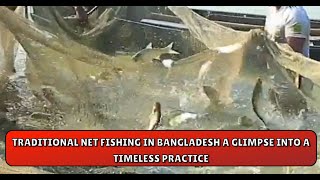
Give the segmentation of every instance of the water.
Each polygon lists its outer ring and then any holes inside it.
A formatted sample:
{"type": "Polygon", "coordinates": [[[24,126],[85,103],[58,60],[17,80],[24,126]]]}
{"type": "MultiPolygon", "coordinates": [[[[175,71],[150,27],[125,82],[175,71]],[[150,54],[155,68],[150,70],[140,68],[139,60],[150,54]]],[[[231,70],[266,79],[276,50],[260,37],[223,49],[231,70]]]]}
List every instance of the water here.
{"type": "MultiPolygon", "coordinates": [[[[168,174],[175,173],[180,173],[184,174],[199,173],[203,174],[210,173],[220,173],[233,174],[237,173],[252,174],[279,173],[279,174],[288,173],[320,173],[319,163],[312,167],[244,167],[203,167],[199,168],[189,167],[120,167],[116,168],[112,167],[42,167],[40,168],[50,172],[57,173],[90,173],[94,174],[105,173],[112,173],[133,172],[137,173],[160,174],[164,173],[168,174]]],[[[190,122],[186,123],[182,128],[187,126],[190,128],[194,128],[195,126],[199,126],[198,129],[215,129],[218,124],[226,124],[227,121],[231,123],[236,121],[226,114],[222,114],[221,118],[216,112],[215,116],[219,116],[219,118],[208,120],[203,120],[193,121],[199,123],[196,125],[190,122]]],[[[119,127],[119,121],[126,122],[126,128],[135,129],[131,126],[141,126],[142,122],[132,121],[132,116],[127,118],[119,119],[118,118],[116,122],[112,121],[105,122],[114,129],[125,127],[123,125],[119,127]]],[[[24,70],[23,63],[24,61],[22,57],[17,59],[16,66],[18,69],[18,74],[21,74],[20,78],[24,76],[24,70]]],[[[244,86],[238,86],[234,88],[238,90],[234,92],[235,97],[240,97],[235,94],[245,94],[248,90],[246,91],[244,87],[240,93],[239,89],[244,86]]],[[[243,105],[243,102],[248,101],[249,95],[247,96],[241,96],[241,98],[236,102],[243,105]]],[[[126,105],[125,101],[118,102],[123,105],[122,108],[126,105]]],[[[130,109],[124,108],[131,111],[136,114],[135,109],[130,109]]],[[[130,97],[133,99],[139,100],[139,97],[130,97]]],[[[23,54],[23,50],[20,49],[19,53],[23,54]]],[[[141,89],[146,89],[149,87],[141,87],[141,89]]],[[[129,88],[124,88],[124,92],[130,92],[125,90],[129,88]]],[[[247,109],[246,107],[242,107],[241,110],[247,109]]],[[[126,104],[130,105],[132,103],[131,101],[126,104]]],[[[130,84],[126,84],[126,86],[130,87],[130,84]]],[[[137,104],[138,100],[133,103],[137,104]]],[[[135,82],[130,81],[134,85],[135,82]]],[[[190,84],[187,88],[191,88],[190,84]]],[[[97,94],[102,95],[98,91],[97,94]]],[[[140,107],[144,105],[142,104],[138,106],[140,107]]],[[[226,128],[228,129],[231,127],[227,126],[226,128]]],[[[120,64],[123,62],[117,62],[120,64]]],[[[189,72],[192,73],[191,69],[189,72]]],[[[168,102],[166,98],[167,104],[168,102]]]]}
{"type": "MultiPolygon", "coordinates": [[[[266,15],[267,13],[268,6],[240,6],[242,7],[236,6],[187,6],[194,9],[203,9],[217,11],[231,12],[242,13],[254,14],[261,15],[266,15]]],[[[320,19],[320,15],[319,12],[320,6],[304,6],[308,14],[311,19],[320,19]]]]}

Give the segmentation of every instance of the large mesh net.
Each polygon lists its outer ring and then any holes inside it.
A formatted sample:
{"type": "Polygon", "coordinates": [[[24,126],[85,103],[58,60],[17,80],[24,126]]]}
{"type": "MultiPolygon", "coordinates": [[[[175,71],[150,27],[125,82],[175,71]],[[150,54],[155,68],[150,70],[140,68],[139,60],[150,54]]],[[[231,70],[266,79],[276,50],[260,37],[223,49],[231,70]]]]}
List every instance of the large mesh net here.
{"type": "MultiPolygon", "coordinates": [[[[15,13],[4,7],[0,7],[1,35],[1,91],[5,92],[7,97],[13,94],[19,97],[19,101],[3,100],[2,106],[8,109],[9,121],[16,121],[12,128],[27,129],[137,129],[147,129],[150,125],[150,114],[155,101],[160,103],[163,118],[160,129],[261,129],[264,120],[269,129],[311,129],[317,132],[319,125],[317,86],[320,82],[320,63],[292,51],[287,46],[278,44],[268,39],[264,31],[256,29],[248,32],[237,31],[220,25],[201,16],[186,7],[168,7],[188,30],[185,31],[168,29],[160,30],[142,26],[138,23],[117,18],[116,31],[108,28],[106,41],[110,41],[110,36],[122,34],[110,43],[120,48],[109,55],[99,52],[97,47],[89,47],[81,44],[72,38],[65,28],[61,28],[61,18],[57,17],[57,11],[48,7],[38,8],[39,12],[44,12],[47,8],[52,14],[47,17],[51,22],[51,28],[42,26],[25,18],[24,7],[19,7],[15,13]],[[167,50],[162,48],[174,41],[172,49],[181,52],[171,68],[167,68],[159,61],[150,59],[133,60],[132,56],[150,43],[143,39],[138,39],[143,45],[139,45],[128,36],[138,30],[146,32],[146,36],[152,36],[157,40],[152,50],[140,52],[141,57],[156,57],[167,50]],[[307,95],[297,89],[288,70],[292,71],[312,80],[315,85],[312,93],[307,95]],[[161,40],[168,32],[174,34],[175,39],[161,40]],[[8,90],[9,85],[16,88],[18,92],[12,92],[8,90]],[[261,86],[259,91],[252,91],[257,85],[261,86]],[[11,77],[14,65],[17,72],[11,77]],[[261,78],[262,84],[257,84],[257,78],[261,78]],[[132,51],[124,52],[130,45],[132,51]],[[120,55],[116,51],[122,51],[120,55]]],[[[46,170],[59,173],[89,173],[106,173],[122,171],[134,171],[138,173],[204,173],[212,172],[223,173],[292,173],[319,172],[319,165],[309,168],[200,168],[143,168],[53,168],[47,167],[46,170]]],[[[113,11],[105,11],[99,19],[109,20],[113,11]]],[[[82,35],[91,34],[89,39],[100,34],[97,30],[92,30],[82,35]]],[[[96,28],[104,31],[108,23],[102,23],[96,28]]]]}

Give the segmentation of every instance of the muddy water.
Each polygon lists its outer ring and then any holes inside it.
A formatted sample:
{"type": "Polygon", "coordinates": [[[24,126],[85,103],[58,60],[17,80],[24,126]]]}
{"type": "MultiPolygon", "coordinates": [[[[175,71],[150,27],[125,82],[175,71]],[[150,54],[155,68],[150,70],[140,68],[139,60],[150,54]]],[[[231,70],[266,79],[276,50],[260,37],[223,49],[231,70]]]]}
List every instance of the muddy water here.
{"type": "MultiPolygon", "coordinates": [[[[154,64],[147,62],[133,63],[128,56],[122,56],[115,59],[113,63],[120,66],[122,63],[126,63],[126,67],[119,81],[113,81],[110,86],[110,81],[104,80],[103,76],[90,75],[90,71],[82,67],[88,78],[77,83],[82,90],[70,89],[68,94],[76,93],[80,93],[85,100],[77,105],[75,103],[66,116],[61,110],[58,111],[52,110],[48,112],[44,107],[44,103],[38,101],[33,97],[29,87],[25,71],[25,52],[20,48],[16,60],[15,65],[17,72],[11,79],[17,89],[22,100],[15,108],[9,109],[9,118],[11,121],[16,120],[20,128],[31,129],[145,129],[148,123],[148,116],[151,111],[152,105],[155,101],[159,101],[163,105],[164,116],[170,117],[172,111],[176,109],[198,113],[204,113],[209,102],[208,98],[197,89],[197,83],[195,79],[200,68],[199,64],[186,65],[180,68],[185,71],[179,70],[179,66],[176,67],[177,71],[165,69],[160,64],[154,64]],[[40,112],[44,114],[50,114],[50,118],[30,118],[31,112],[40,112]]],[[[192,167],[84,167],[41,167],[41,169],[56,173],[121,173],[125,172],[146,173],[254,173],[258,174],[263,173],[320,173],[320,162],[312,167],[205,167],[198,168],[192,167]]],[[[253,84],[247,79],[241,79],[233,86],[232,96],[234,99],[234,103],[224,111],[214,112],[209,115],[199,119],[188,120],[174,127],[161,127],[165,129],[246,129],[248,128],[239,126],[238,118],[245,115],[255,120],[259,123],[251,110],[250,100],[253,84]]],[[[307,128],[315,131],[319,134],[320,120],[320,116],[316,113],[310,113],[307,118],[308,124],[307,128]]],[[[295,129],[300,127],[299,120],[296,121],[286,120],[290,126],[282,129],[295,129]]],[[[70,79],[60,83],[68,84],[78,80],[70,79]]],[[[4,143],[0,143],[1,154],[4,154],[4,143]]],[[[52,62],[60,63],[57,56],[57,59],[52,59],[52,62]]],[[[39,73],[44,79],[49,76],[39,73]]],[[[317,87],[314,94],[319,94],[317,87]]],[[[59,96],[56,92],[55,97],[59,96]]]]}

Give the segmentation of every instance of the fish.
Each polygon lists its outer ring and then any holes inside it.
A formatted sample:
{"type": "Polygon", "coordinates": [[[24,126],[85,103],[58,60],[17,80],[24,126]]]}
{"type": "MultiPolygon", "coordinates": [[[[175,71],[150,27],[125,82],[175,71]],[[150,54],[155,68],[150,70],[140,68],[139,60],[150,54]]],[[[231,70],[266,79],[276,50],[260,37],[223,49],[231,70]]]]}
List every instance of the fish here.
{"type": "Polygon", "coordinates": [[[78,103],[78,99],[71,97],[67,96],[56,89],[55,87],[51,86],[42,86],[41,89],[41,93],[39,94],[42,101],[43,100],[44,100],[46,109],[51,109],[53,108],[64,109],[64,110],[75,107],[72,105],[78,103]]]}
{"type": "Polygon", "coordinates": [[[209,111],[214,110],[218,110],[220,107],[220,109],[224,106],[222,106],[220,101],[219,98],[219,94],[217,90],[210,86],[203,86],[203,91],[209,99],[210,100],[210,104],[207,108],[209,111]]]}
{"type": "Polygon", "coordinates": [[[153,106],[151,114],[149,116],[149,123],[148,130],[154,130],[158,127],[159,127],[162,117],[161,112],[161,104],[159,102],[155,102],[153,106]]]}
{"type": "Polygon", "coordinates": [[[267,90],[267,101],[263,102],[262,92],[263,84],[262,79],[258,78],[255,86],[253,91],[252,100],[252,106],[254,111],[261,121],[265,124],[265,119],[269,121],[268,112],[262,108],[266,106],[265,102],[267,102],[274,107],[270,110],[272,114],[277,114],[281,118],[283,122],[279,124],[279,122],[272,122],[270,118],[269,127],[274,125],[279,126],[283,126],[287,127],[291,124],[287,121],[290,120],[291,123],[294,119],[300,122],[304,125],[306,116],[305,116],[308,111],[308,106],[305,98],[300,94],[298,90],[293,83],[281,81],[276,83],[274,82],[272,86],[267,90]]]}
{"type": "Polygon", "coordinates": [[[202,84],[207,74],[211,67],[212,63],[213,62],[209,60],[202,64],[198,74],[198,81],[200,85],[202,84]]]}
{"type": "Polygon", "coordinates": [[[259,119],[263,124],[268,131],[269,129],[264,119],[261,114],[259,106],[261,106],[262,95],[262,80],[259,76],[256,81],[256,83],[254,87],[252,95],[252,99],[251,100],[254,113],[256,114],[259,119]]]}
{"type": "MultiPolygon", "coordinates": [[[[234,115],[226,113],[224,108],[226,107],[221,103],[221,102],[218,97],[219,97],[218,91],[214,88],[210,86],[203,86],[203,91],[209,99],[210,100],[210,104],[207,108],[206,112],[208,112],[214,115],[215,116],[223,114],[223,116],[227,116],[229,117],[228,122],[232,119],[236,120],[238,122],[236,123],[222,123],[223,125],[219,128],[218,129],[222,128],[223,129],[230,129],[228,130],[235,129],[241,129],[245,128],[254,129],[268,129],[268,128],[264,122],[264,118],[263,120],[260,115],[256,115],[261,118],[257,121],[255,121],[247,116],[239,115],[234,114],[234,115]],[[261,120],[264,126],[262,127],[259,122],[261,120]]],[[[257,86],[256,91],[260,92],[258,88],[261,86],[257,86]]],[[[254,93],[255,95],[259,95],[260,94],[254,93]]]]}
{"type": "Polygon", "coordinates": [[[180,54],[180,53],[172,49],[173,45],[173,42],[166,47],[162,48],[154,48],[152,47],[152,43],[149,43],[146,47],[146,48],[138,52],[134,55],[132,57],[133,60],[137,62],[138,61],[152,61],[153,59],[160,60],[160,56],[163,54],[180,54]]]}

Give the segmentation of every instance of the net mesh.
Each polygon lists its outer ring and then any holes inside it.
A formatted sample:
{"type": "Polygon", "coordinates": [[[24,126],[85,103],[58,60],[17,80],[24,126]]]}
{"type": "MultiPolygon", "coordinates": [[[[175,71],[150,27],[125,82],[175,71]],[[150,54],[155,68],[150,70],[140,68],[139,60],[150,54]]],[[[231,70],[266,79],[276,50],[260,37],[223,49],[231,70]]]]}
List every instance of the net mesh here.
{"type": "MultiPolygon", "coordinates": [[[[26,62],[16,63],[17,70],[24,73],[25,77],[16,77],[22,99],[18,108],[20,113],[11,113],[21,128],[30,129],[146,129],[149,124],[149,115],[155,102],[161,102],[164,119],[164,129],[247,129],[239,124],[239,118],[248,117],[256,123],[261,123],[254,111],[251,102],[254,96],[252,93],[258,76],[263,80],[263,96],[259,99],[262,103],[257,107],[272,129],[318,129],[317,122],[313,121],[319,117],[314,112],[317,108],[317,96],[308,97],[295,87],[292,78],[286,69],[296,72],[312,80],[317,86],[320,82],[319,63],[294,52],[284,45],[280,45],[269,40],[264,31],[255,29],[248,32],[237,31],[220,25],[201,16],[186,7],[180,7],[170,6],[169,9],[180,19],[187,28],[193,39],[185,42],[206,46],[199,51],[180,59],[170,69],[166,68],[161,64],[150,60],[135,62],[130,57],[139,50],[121,55],[109,55],[105,54],[76,42],[63,33],[54,17],[49,18],[56,29],[47,31],[45,27],[35,24],[20,14],[16,14],[4,7],[0,7],[1,33],[10,31],[21,45],[26,54],[20,54],[20,58],[26,57],[26,62]],[[306,106],[302,101],[306,101],[313,114],[303,119],[285,118],[286,112],[295,111],[295,117],[306,106]],[[183,119],[178,115],[184,112],[197,114],[199,118],[189,120],[183,119]],[[274,94],[278,103],[270,103],[274,94]],[[212,87],[211,91],[206,91],[203,87],[212,87]],[[273,110],[280,111],[279,117],[273,110]],[[35,97],[42,102],[31,100],[35,97]]],[[[9,71],[11,61],[6,60],[11,56],[1,51],[1,57],[7,61],[2,61],[1,70],[9,71]]],[[[1,34],[1,43],[13,41],[4,39],[5,35],[1,34]]],[[[241,169],[224,169],[231,172],[241,171],[241,169]]],[[[252,125],[251,129],[258,129],[259,125],[252,125]]],[[[0,78],[10,76],[2,73],[0,78]]],[[[259,169],[259,172],[268,170],[259,169]]]]}

